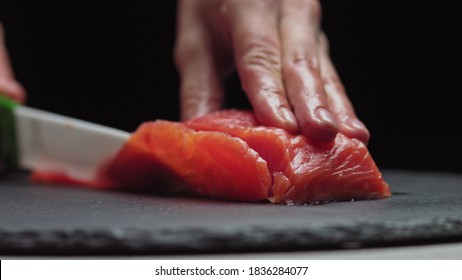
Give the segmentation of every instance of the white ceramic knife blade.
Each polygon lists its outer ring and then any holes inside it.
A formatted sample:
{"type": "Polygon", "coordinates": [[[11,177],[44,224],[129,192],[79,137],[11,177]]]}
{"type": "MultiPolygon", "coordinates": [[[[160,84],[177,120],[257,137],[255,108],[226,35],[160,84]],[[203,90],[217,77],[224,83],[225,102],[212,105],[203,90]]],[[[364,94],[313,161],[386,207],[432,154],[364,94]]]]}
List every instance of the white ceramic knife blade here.
{"type": "Polygon", "coordinates": [[[23,169],[66,174],[73,178],[83,180],[90,180],[96,178],[97,173],[102,166],[115,156],[130,136],[128,132],[48,112],[16,104],[12,110],[16,135],[17,163],[18,167],[23,169]]]}

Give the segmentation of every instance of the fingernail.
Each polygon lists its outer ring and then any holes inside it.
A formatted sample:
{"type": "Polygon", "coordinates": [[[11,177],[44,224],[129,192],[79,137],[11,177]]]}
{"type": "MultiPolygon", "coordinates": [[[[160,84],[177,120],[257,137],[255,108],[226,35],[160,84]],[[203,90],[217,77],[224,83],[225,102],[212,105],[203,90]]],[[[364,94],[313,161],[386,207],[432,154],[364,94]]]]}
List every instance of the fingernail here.
{"type": "Polygon", "coordinates": [[[345,123],[349,131],[345,131],[345,134],[353,138],[355,138],[361,141],[365,144],[367,145],[370,135],[368,130],[364,123],[357,119],[353,117],[348,118],[345,123]]]}
{"type": "Polygon", "coordinates": [[[316,110],[315,114],[318,119],[325,123],[338,129],[338,126],[336,121],[332,113],[326,109],[321,107],[317,109],[316,110]]]}
{"type": "Polygon", "coordinates": [[[279,111],[279,112],[283,119],[284,119],[290,122],[295,123],[296,121],[295,117],[292,112],[292,111],[285,107],[282,107],[279,111]]]}
{"type": "Polygon", "coordinates": [[[288,131],[294,133],[297,132],[298,128],[297,122],[295,116],[291,110],[285,107],[281,107],[283,108],[280,108],[279,113],[283,120],[285,120],[289,127],[288,131]]]}
{"type": "Polygon", "coordinates": [[[351,118],[348,120],[348,124],[353,128],[361,130],[367,130],[366,126],[359,120],[355,118],[351,118]]]}

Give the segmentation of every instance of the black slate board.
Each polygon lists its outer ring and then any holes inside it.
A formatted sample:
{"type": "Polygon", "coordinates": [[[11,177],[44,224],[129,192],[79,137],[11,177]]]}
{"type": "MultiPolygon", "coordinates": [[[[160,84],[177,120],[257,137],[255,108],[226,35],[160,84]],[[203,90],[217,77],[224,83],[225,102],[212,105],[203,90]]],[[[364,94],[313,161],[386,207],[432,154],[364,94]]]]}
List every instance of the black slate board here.
{"type": "Polygon", "coordinates": [[[394,194],[390,199],[333,203],[314,205],[274,205],[267,203],[244,203],[180,197],[157,196],[148,194],[106,191],[70,186],[39,185],[29,182],[24,174],[10,175],[0,181],[0,254],[28,254],[63,255],[154,254],[255,252],[347,248],[462,241],[462,175],[453,174],[394,171],[388,170],[384,175],[394,194]]]}

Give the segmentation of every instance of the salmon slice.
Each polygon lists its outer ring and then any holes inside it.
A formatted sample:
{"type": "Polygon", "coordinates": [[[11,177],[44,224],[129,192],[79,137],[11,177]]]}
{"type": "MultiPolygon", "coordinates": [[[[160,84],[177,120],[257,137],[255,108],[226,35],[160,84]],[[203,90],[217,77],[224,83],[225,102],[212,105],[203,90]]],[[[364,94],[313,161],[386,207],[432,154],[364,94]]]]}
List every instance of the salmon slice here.
{"type": "Polygon", "coordinates": [[[360,141],[338,134],[334,142],[326,144],[312,143],[303,135],[292,135],[281,129],[261,126],[258,122],[253,113],[233,110],[225,110],[210,114],[204,117],[194,119],[186,123],[188,127],[201,131],[221,131],[243,140],[266,161],[273,180],[268,199],[274,203],[302,203],[319,201],[372,199],[388,197],[390,193],[389,187],[382,177],[366,146],[360,141]]]}
{"type": "Polygon", "coordinates": [[[161,187],[168,191],[192,193],[198,194],[203,196],[234,200],[253,201],[263,200],[267,198],[271,182],[271,178],[265,161],[241,139],[233,137],[221,132],[197,132],[180,123],[165,121],[143,123],[128,141],[119,154],[103,173],[105,177],[109,177],[123,187],[140,187],[151,188],[161,187]],[[166,179],[167,183],[160,183],[161,179],[166,179]]]}
{"type": "MultiPolygon", "coordinates": [[[[208,197],[244,201],[268,200],[274,203],[308,203],[320,201],[372,199],[388,197],[390,192],[388,187],[364,144],[341,134],[331,143],[322,145],[312,143],[304,136],[290,134],[281,129],[261,126],[252,113],[234,110],[224,110],[183,123],[164,121],[147,122],[141,125],[114,159],[101,169],[100,176],[91,182],[73,181],[77,183],[95,187],[118,188],[140,188],[149,189],[159,192],[173,192],[190,193],[208,197]]],[[[45,174],[35,173],[35,179],[47,182],[74,182],[62,174],[45,174]]]]}

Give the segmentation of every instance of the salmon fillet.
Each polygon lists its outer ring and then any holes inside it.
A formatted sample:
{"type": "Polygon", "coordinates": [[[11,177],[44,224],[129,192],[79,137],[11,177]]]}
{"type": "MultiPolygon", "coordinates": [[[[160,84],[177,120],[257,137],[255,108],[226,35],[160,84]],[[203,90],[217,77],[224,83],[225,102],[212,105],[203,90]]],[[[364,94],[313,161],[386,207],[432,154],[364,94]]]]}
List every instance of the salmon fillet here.
{"type": "MultiPolygon", "coordinates": [[[[249,201],[268,200],[273,203],[311,203],[321,201],[335,201],[385,198],[390,196],[389,186],[383,179],[366,146],[360,141],[338,134],[334,141],[326,144],[312,143],[304,136],[291,134],[279,128],[262,126],[251,112],[232,110],[222,110],[184,123],[180,123],[161,120],[143,123],[131,137],[118,154],[105,166],[101,168],[99,177],[90,182],[74,181],[84,185],[111,188],[142,188],[160,192],[177,192],[230,200],[249,201]]],[[[34,175],[35,180],[49,182],[74,182],[62,174],[44,174],[37,171],[34,175]]]]}

